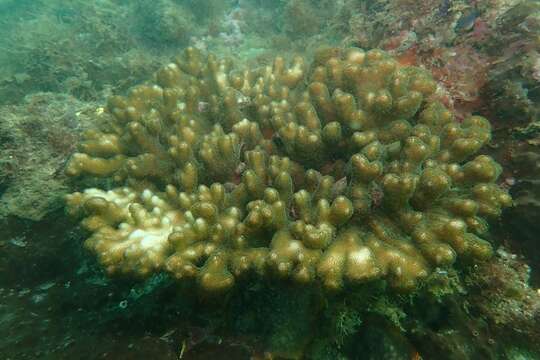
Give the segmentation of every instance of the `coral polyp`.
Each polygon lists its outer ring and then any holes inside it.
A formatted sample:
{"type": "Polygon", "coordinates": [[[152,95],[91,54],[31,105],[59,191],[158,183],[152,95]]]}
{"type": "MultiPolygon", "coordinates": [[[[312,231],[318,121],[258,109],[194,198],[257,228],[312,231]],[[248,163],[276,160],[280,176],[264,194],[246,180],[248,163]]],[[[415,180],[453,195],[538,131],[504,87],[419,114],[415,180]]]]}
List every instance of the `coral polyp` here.
{"type": "Polygon", "coordinates": [[[105,189],[90,188],[67,196],[68,212],[84,218],[82,225],[92,233],[85,245],[98,256],[106,272],[144,276],[165,270],[180,281],[192,281],[205,293],[223,292],[247,276],[283,278],[301,284],[319,284],[330,291],[379,279],[396,289],[412,289],[436,267],[450,266],[458,258],[483,261],[492,255],[492,245],[483,238],[488,230],[487,219],[500,216],[502,208],[512,205],[510,196],[495,183],[502,169],[490,156],[476,154],[491,138],[490,122],[477,115],[460,122],[433,96],[438,84],[421,68],[401,66],[383,51],[354,48],[331,52],[330,56],[315,59],[309,68],[301,57],[288,62],[278,56],[272,66],[240,70],[229,60],[219,60],[189,47],[182,56],[156,73],[153,82],[133,88],[126,97],[114,96],[107,101],[107,116],[100,130],[89,132],[66,167],[67,174],[110,178],[116,187],[105,189]]]}

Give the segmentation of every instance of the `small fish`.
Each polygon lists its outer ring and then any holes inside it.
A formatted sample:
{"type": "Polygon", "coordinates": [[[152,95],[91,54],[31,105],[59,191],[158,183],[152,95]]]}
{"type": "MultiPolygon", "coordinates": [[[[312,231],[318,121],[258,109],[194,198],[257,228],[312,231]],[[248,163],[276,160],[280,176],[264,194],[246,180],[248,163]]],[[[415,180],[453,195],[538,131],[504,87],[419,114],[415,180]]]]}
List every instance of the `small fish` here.
{"type": "Polygon", "coordinates": [[[343,177],[334,183],[332,190],[333,195],[338,196],[342,194],[346,189],[348,185],[348,181],[347,177],[343,177]]]}
{"type": "Polygon", "coordinates": [[[197,104],[197,111],[200,113],[204,113],[208,111],[209,111],[209,106],[210,106],[208,102],[200,101],[197,104]]]}
{"type": "Polygon", "coordinates": [[[479,17],[480,13],[478,10],[474,9],[472,10],[464,13],[457,22],[455,28],[456,32],[466,32],[472,30],[474,26],[476,19],[479,17]]]}
{"type": "Polygon", "coordinates": [[[448,15],[451,8],[452,3],[451,0],[443,0],[439,8],[439,15],[443,17],[448,15]]]}
{"type": "Polygon", "coordinates": [[[9,239],[9,243],[18,247],[26,247],[27,244],[23,237],[17,237],[10,240],[9,239]]]}
{"type": "Polygon", "coordinates": [[[250,105],[251,104],[251,100],[248,96],[244,95],[241,91],[234,89],[231,88],[231,90],[235,92],[236,101],[238,105],[240,108],[244,108],[250,105]]]}

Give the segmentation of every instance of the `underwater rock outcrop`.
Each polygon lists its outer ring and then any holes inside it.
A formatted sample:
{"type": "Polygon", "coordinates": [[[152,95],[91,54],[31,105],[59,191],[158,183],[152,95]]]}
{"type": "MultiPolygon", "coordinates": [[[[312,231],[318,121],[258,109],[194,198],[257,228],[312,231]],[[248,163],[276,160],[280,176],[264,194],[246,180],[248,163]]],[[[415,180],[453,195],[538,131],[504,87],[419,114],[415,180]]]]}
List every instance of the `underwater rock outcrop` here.
{"type": "Polygon", "coordinates": [[[52,93],[35,93],[25,97],[20,105],[0,105],[0,222],[15,217],[35,221],[39,221],[47,217],[50,213],[63,208],[65,195],[71,191],[67,183],[67,178],[63,173],[64,166],[79,141],[79,136],[94,120],[95,105],[82,103],[72,96],[52,93]]]}
{"type": "Polygon", "coordinates": [[[191,47],[184,54],[157,72],[153,82],[133,88],[126,97],[112,96],[106,105],[109,116],[99,131],[89,131],[66,167],[67,175],[103,177],[117,185],[109,190],[91,188],[67,196],[68,213],[84,218],[82,225],[93,234],[86,241],[87,248],[96,253],[107,272],[144,276],[165,270],[178,279],[192,280],[206,293],[225,291],[247,274],[285,278],[301,284],[318,283],[328,290],[338,290],[346,286],[384,278],[394,289],[411,289],[436,267],[450,265],[459,257],[477,260],[490,258],[493,247],[482,237],[488,229],[486,219],[495,218],[513,201],[495,182],[502,169],[490,156],[476,154],[491,138],[489,121],[476,115],[457,123],[451,112],[433,98],[437,83],[421,68],[401,66],[383,51],[352,48],[315,59],[309,69],[302,58],[296,58],[289,64],[278,56],[273,65],[251,70],[236,69],[232,62],[201,54],[191,47]]]}

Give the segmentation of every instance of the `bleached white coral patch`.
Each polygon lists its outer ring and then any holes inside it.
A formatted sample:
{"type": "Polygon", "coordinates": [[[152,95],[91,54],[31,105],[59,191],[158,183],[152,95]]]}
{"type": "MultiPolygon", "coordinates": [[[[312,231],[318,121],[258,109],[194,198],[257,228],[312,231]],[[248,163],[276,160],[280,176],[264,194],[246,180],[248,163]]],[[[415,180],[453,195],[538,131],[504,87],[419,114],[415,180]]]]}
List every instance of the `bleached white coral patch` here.
{"type": "Polygon", "coordinates": [[[148,189],[144,190],[138,198],[130,188],[122,188],[108,191],[104,191],[97,189],[87,189],[84,193],[83,197],[88,199],[98,197],[114,204],[127,213],[124,221],[115,228],[111,226],[105,226],[100,229],[86,242],[86,246],[97,253],[101,261],[109,272],[137,273],[143,275],[162,267],[170,251],[170,246],[167,240],[174,227],[183,224],[183,217],[179,211],[170,211],[171,207],[165,199],[148,189]]]}

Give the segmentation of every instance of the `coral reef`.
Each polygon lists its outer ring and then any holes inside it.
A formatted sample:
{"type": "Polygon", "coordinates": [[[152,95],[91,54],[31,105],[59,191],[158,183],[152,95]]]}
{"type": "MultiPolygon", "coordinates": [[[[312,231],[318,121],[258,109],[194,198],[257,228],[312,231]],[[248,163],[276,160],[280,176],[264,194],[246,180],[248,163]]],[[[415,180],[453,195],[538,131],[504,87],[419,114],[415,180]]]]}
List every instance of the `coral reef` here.
{"type": "Polygon", "coordinates": [[[430,70],[448,96],[447,103],[458,113],[465,115],[481,110],[493,120],[502,119],[506,122],[510,118],[529,121],[538,115],[537,98],[539,44],[538,40],[540,7],[537,2],[522,0],[511,0],[487,2],[449,1],[424,1],[421,6],[410,6],[411,1],[397,1],[379,0],[361,5],[348,4],[352,10],[344,43],[367,47],[380,47],[391,52],[403,63],[422,66],[430,70]]]}
{"type": "MultiPolygon", "coordinates": [[[[540,211],[538,117],[540,80],[538,3],[530,0],[451,1],[371,0],[198,0],[120,1],[0,0],[0,104],[0,118],[0,334],[0,354],[14,359],[98,357],[139,359],[220,358],[399,359],[540,359],[537,237],[540,211]],[[439,157],[451,140],[413,169],[394,168],[392,162],[407,163],[406,142],[424,124],[440,140],[467,124],[471,114],[489,117],[494,135],[478,153],[491,155],[504,167],[497,182],[511,193],[514,205],[483,235],[497,250],[489,261],[478,262],[477,254],[441,237],[440,219],[468,219],[448,207],[447,200],[470,198],[474,183],[453,177],[448,190],[425,206],[421,193],[422,179],[432,164],[451,170],[439,157]],[[438,266],[413,228],[404,228],[400,210],[414,209],[439,239],[457,253],[457,266],[438,266]],[[410,94],[416,74],[427,81],[429,72],[438,84],[433,96],[426,91],[417,110],[398,119],[393,75],[406,72],[405,94],[410,94]],[[372,88],[361,87],[380,78],[366,73],[379,67],[378,60],[358,64],[364,74],[346,72],[356,64],[340,47],[384,48],[399,64],[372,88]],[[355,154],[370,155],[354,134],[374,132],[382,147],[382,174],[372,181],[362,182],[352,165],[355,154]],[[123,93],[165,64],[186,44],[235,60],[218,61],[195,52],[174,62],[181,75],[169,69],[125,98],[113,97],[104,114],[98,104],[111,93],[123,93]],[[292,59],[292,51],[314,59],[310,68],[298,62],[301,81],[284,80],[287,68],[278,60],[274,68],[256,68],[271,62],[276,52],[292,59]],[[395,274],[404,253],[395,244],[414,247],[413,258],[426,267],[409,285],[395,274]],[[404,200],[383,185],[386,174],[408,175],[413,179],[414,195],[404,200]],[[424,122],[429,107],[447,113],[435,100],[439,99],[461,125],[449,122],[445,133],[424,122]],[[91,235],[85,234],[61,209],[63,195],[78,189],[82,193],[72,196],[69,209],[83,220],[91,235]],[[380,273],[361,279],[352,270],[371,253],[380,273]],[[369,103],[366,93],[390,94],[394,104],[388,112],[369,103]],[[81,176],[68,178],[62,171],[84,128],[87,136],[69,167],[81,176]],[[351,99],[366,119],[355,126],[339,101],[351,99]],[[353,215],[342,223],[332,207],[351,201],[353,215]],[[202,291],[231,289],[223,297],[193,296],[194,282],[202,291]],[[374,236],[394,258],[384,265],[375,245],[374,236]],[[100,265],[112,272],[145,276],[107,278],[100,265]],[[86,235],[90,251],[98,254],[99,262],[80,247],[86,235]],[[399,289],[416,286],[413,292],[388,291],[386,280],[399,289]],[[389,127],[399,119],[409,124],[411,129],[389,127]],[[359,184],[365,187],[365,202],[357,200],[359,184]],[[75,160],[94,165],[77,169],[75,160]],[[137,137],[137,128],[145,130],[144,141],[137,137]],[[324,269],[321,258],[333,261],[324,269]],[[325,291],[345,286],[347,291],[325,291]]],[[[484,132],[469,128],[459,132],[473,138],[484,132]]],[[[475,155],[451,165],[460,168],[475,155]]],[[[478,220],[489,219],[478,211],[478,220]]]]}
{"type": "Polygon", "coordinates": [[[68,213],[84,217],[83,226],[93,234],[86,242],[109,273],[145,275],[165,270],[178,279],[193,279],[204,293],[217,293],[231,288],[239,279],[251,274],[289,279],[301,284],[318,283],[328,290],[339,290],[345,286],[383,278],[395,289],[412,289],[436,267],[452,265],[458,255],[465,260],[484,260],[492,255],[491,245],[481,237],[488,231],[486,219],[499,217],[502,208],[511,205],[511,197],[495,183],[502,169],[489,155],[475,155],[490,139],[489,121],[474,115],[457,124],[449,110],[431,98],[437,85],[425,71],[414,67],[404,67],[380,50],[347,49],[330,56],[317,56],[308,70],[302,58],[295,58],[288,66],[283,58],[276,58],[273,65],[251,70],[236,70],[230,60],[218,60],[189,47],[182,56],[156,73],[154,82],[133,88],[127,97],[111,96],[106,109],[110,115],[99,131],[90,131],[65,168],[68,175],[107,177],[120,186],[109,190],[92,188],[67,196],[68,213]]]}

